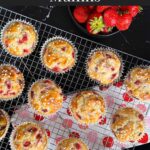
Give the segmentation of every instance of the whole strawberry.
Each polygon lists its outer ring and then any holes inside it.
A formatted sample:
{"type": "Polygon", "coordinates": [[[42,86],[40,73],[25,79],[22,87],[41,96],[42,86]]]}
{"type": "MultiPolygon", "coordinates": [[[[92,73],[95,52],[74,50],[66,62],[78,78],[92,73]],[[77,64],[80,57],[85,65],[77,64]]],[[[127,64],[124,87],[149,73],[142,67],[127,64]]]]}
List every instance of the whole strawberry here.
{"type": "Polygon", "coordinates": [[[111,8],[110,8],[104,12],[104,21],[105,25],[109,27],[113,27],[116,26],[117,21],[118,19],[118,15],[117,11],[111,8]]]}
{"type": "Polygon", "coordinates": [[[81,6],[77,6],[74,10],[73,14],[76,20],[80,23],[85,23],[87,20],[89,15],[89,11],[88,11],[87,7],[81,6]]]}
{"type": "Polygon", "coordinates": [[[119,15],[118,20],[116,26],[118,30],[123,31],[128,29],[132,21],[132,16],[129,14],[122,14],[124,15],[119,15]]]}
{"type": "Polygon", "coordinates": [[[127,8],[132,17],[135,17],[142,9],[142,7],[138,6],[128,6],[127,8]]]}
{"type": "Polygon", "coordinates": [[[96,9],[97,12],[100,13],[101,13],[105,10],[111,6],[97,6],[96,9]]]}
{"type": "Polygon", "coordinates": [[[97,34],[102,31],[104,30],[102,29],[106,26],[104,24],[102,15],[99,13],[96,12],[90,15],[86,25],[87,31],[92,34],[97,34]]]}

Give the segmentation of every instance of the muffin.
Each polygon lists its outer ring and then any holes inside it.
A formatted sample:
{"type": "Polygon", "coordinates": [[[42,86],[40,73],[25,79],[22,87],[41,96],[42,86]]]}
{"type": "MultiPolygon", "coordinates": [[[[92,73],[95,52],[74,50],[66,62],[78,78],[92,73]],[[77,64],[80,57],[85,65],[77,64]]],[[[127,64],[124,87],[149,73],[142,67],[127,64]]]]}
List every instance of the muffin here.
{"type": "Polygon", "coordinates": [[[5,64],[0,66],[0,100],[10,100],[15,98],[19,96],[22,92],[24,88],[24,77],[22,73],[15,67],[10,65],[5,65],[5,64]]]}
{"type": "Polygon", "coordinates": [[[56,150],[88,150],[88,148],[86,144],[84,143],[79,139],[75,138],[66,138],[68,139],[64,139],[59,142],[56,148],[56,150]]]}
{"type": "Polygon", "coordinates": [[[12,133],[10,139],[11,148],[14,150],[45,150],[47,149],[48,139],[47,135],[44,129],[43,129],[37,124],[30,122],[25,122],[27,123],[23,123],[16,127],[12,133]]]}
{"type": "Polygon", "coordinates": [[[71,42],[70,42],[66,39],[59,37],[55,37],[57,38],[54,38],[47,40],[44,44],[42,48],[41,55],[42,62],[45,67],[50,71],[54,73],[64,73],[72,69],[76,62],[76,49],[71,42]]]}
{"type": "Polygon", "coordinates": [[[6,49],[8,53],[16,57],[24,57],[32,53],[36,46],[38,40],[38,36],[36,31],[34,27],[28,23],[24,22],[25,21],[14,20],[12,21],[7,23],[2,32],[2,38],[1,36],[2,43],[4,47],[4,49],[6,49]]]}
{"type": "Polygon", "coordinates": [[[93,80],[94,80],[103,85],[108,85],[114,83],[120,76],[120,74],[122,70],[122,63],[120,58],[117,54],[112,51],[105,49],[99,48],[91,54],[87,60],[87,73],[89,77],[93,80]]]}
{"type": "Polygon", "coordinates": [[[117,111],[114,115],[113,118],[111,126],[112,131],[118,140],[118,141],[123,142],[135,141],[139,140],[142,136],[144,132],[144,117],[141,113],[134,109],[129,107],[125,107],[127,108],[122,108],[118,110],[117,111]]]}
{"type": "Polygon", "coordinates": [[[5,136],[8,130],[10,123],[8,114],[4,111],[4,110],[0,109],[0,140],[2,140],[5,136]]]}
{"type": "Polygon", "coordinates": [[[70,110],[72,115],[76,121],[80,124],[93,124],[98,122],[100,118],[105,112],[105,105],[104,100],[96,91],[92,90],[88,90],[86,91],[78,92],[72,99],[71,103],[70,104],[70,110]]]}
{"type": "Polygon", "coordinates": [[[144,102],[150,102],[150,66],[149,68],[147,67],[142,67],[138,66],[140,67],[136,67],[131,70],[128,74],[126,79],[125,80],[125,84],[127,91],[129,94],[130,95],[144,102]]]}
{"type": "Polygon", "coordinates": [[[53,114],[57,112],[62,106],[64,96],[63,96],[61,88],[58,86],[52,81],[48,79],[43,79],[39,80],[34,83],[33,84],[30,89],[29,92],[28,96],[29,102],[31,106],[39,115],[48,116],[53,114]]]}

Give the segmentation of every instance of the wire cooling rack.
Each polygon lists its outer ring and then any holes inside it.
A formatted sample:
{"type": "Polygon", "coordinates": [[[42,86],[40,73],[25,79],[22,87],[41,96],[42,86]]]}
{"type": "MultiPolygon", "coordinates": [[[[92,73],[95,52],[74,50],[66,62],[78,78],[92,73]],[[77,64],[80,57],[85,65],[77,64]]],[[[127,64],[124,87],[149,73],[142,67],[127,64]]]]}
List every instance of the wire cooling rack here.
{"type": "MultiPolygon", "coordinates": [[[[0,63],[8,63],[12,64],[16,66],[23,72],[25,77],[26,85],[25,89],[22,95],[18,98],[12,101],[8,102],[0,102],[0,108],[4,109],[8,112],[11,117],[15,109],[27,102],[27,92],[30,85],[36,80],[42,78],[50,78],[54,81],[61,86],[65,94],[70,94],[78,90],[85,89],[90,87],[94,87],[97,83],[90,81],[85,72],[85,61],[89,52],[93,49],[100,46],[109,47],[89,40],[84,38],[68,32],[44,23],[28,17],[12,11],[2,7],[0,7],[0,31],[4,25],[9,21],[13,19],[20,19],[25,20],[32,23],[38,31],[39,35],[39,42],[37,47],[35,51],[29,56],[23,59],[15,58],[6,53],[1,47],[0,49],[0,63]],[[78,60],[76,65],[74,69],[66,74],[60,75],[56,75],[52,74],[44,69],[41,64],[40,59],[40,52],[41,46],[46,39],[57,35],[61,35],[59,36],[65,37],[70,40],[74,43],[78,50],[78,60]]],[[[118,50],[116,51],[122,56],[125,67],[124,72],[122,79],[128,70],[132,67],[139,65],[150,65],[150,61],[145,60],[118,50]]],[[[0,150],[10,150],[9,141],[9,137],[13,127],[11,125],[5,138],[0,143],[0,150]]],[[[52,129],[52,133],[57,129],[56,135],[61,129],[62,135],[70,130],[63,131],[65,130],[59,127],[61,126],[57,126],[52,129]]],[[[114,88],[112,90],[116,93],[116,97],[118,100],[121,94],[121,90],[116,92],[114,88]]],[[[54,140],[52,137],[51,144],[54,145],[54,140]]],[[[48,149],[53,150],[53,146],[48,149]]],[[[60,120],[62,119],[60,111],[60,120]]],[[[93,149],[91,150],[98,150],[99,148],[93,149]]],[[[115,110],[115,106],[111,109],[115,110]]],[[[15,119],[18,121],[19,117],[15,119]]],[[[54,124],[61,124],[59,122],[54,124]]],[[[131,104],[134,106],[134,102],[131,104]]]]}

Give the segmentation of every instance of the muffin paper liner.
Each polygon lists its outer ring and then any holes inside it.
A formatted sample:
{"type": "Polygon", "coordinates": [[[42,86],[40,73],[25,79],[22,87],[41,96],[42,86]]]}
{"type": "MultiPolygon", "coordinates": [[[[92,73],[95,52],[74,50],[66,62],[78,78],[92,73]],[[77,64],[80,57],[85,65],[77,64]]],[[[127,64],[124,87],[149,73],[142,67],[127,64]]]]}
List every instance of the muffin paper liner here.
{"type": "Polygon", "coordinates": [[[103,114],[102,113],[101,117],[105,117],[106,112],[107,108],[106,101],[105,103],[105,99],[97,90],[91,89],[87,89],[85,90],[80,90],[72,95],[72,97],[69,103],[69,109],[71,113],[72,117],[72,118],[74,121],[75,123],[76,121],[76,124],[85,126],[88,125],[88,126],[97,125],[100,120],[100,118],[97,122],[93,123],[88,123],[90,124],[85,123],[81,123],[77,120],[74,118],[73,113],[71,110],[71,103],[73,98],[76,97],[77,94],[84,91],[94,91],[95,92],[103,98],[103,101],[105,106],[105,110],[103,114]]]}
{"type": "Polygon", "coordinates": [[[48,137],[46,131],[45,132],[44,128],[42,128],[39,124],[32,122],[24,122],[22,123],[21,123],[13,129],[13,130],[10,136],[9,143],[10,146],[12,150],[16,150],[16,149],[13,143],[13,138],[18,128],[22,125],[24,125],[30,123],[34,124],[38,129],[39,127],[44,131],[47,138],[47,145],[45,149],[46,150],[47,150],[48,142],[48,137]]]}
{"type": "Polygon", "coordinates": [[[17,92],[19,93],[15,96],[11,98],[0,98],[0,101],[7,101],[12,100],[20,96],[22,93],[24,89],[25,85],[25,80],[24,75],[16,66],[8,64],[0,64],[0,67],[4,66],[8,66],[13,67],[19,72],[23,74],[23,78],[22,89],[21,88],[20,92],[17,92]]]}
{"type": "Polygon", "coordinates": [[[6,53],[14,57],[19,58],[23,58],[29,56],[33,51],[34,53],[34,49],[35,50],[39,40],[38,32],[37,31],[33,25],[31,23],[21,19],[14,19],[12,20],[7,22],[2,29],[0,33],[0,39],[2,46],[6,53]],[[5,31],[9,26],[10,25],[13,23],[15,23],[16,22],[21,22],[29,25],[32,26],[36,34],[37,39],[36,40],[33,50],[28,54],[24,56],[17,56],[10,53],[7,49],[7,48],[3,42],[2,38],[3,40],[3,35],[5,31]]]}
{"type": "MultiPolygon", "coordinates": [[[[143,136],[145,132],[146,126],[145,121],[145,117],[143,113],[144,112],[142,112],[134,106],[131,107],[131,106],[128,107],[127,105],[128,108],[132,108],[144,116],[144,121],[143,119],[144,125],[144,131],[139,138],[140,139],[136,139],[138,140],[132,142],[134,144],[136,144],[143,136]]],[[[114,135],[114,136],[118,143],[128,145],[128,147],[131,143],[130,141],[122,142],[117,139],[114,133],[111,128],[113,117],[113,115],[120,109],[124,109],[123,108],[119,108],[119,109],[118,108],[114,114],[113,113],[112,116],[110,126],[110,128],[112,132],[114,135]]],[[[125,108],[127,107],[123,107],[125,108]]]]}
{"type": "Polygon", "coordinates": [[[124,64],[121,57],[117,52],[118,51],[113,50],[115,49],[110,48],[98,47],[100,48],[96,48],[91,51],[88,56],[86,62],[86,66],[85,67],[86,73],[90,80],[95,82],[100,85],[106,87],[104,86],[109,86],[109,87],[113,85],[115,83],[119,81],[123,73],[124,69],[124,64]],[[108,51],[114,53],[119,59],[121,63],[121,65],[119,75],[117,79],[116,79],[111,83],[107,84],[103,84],[99,81],[91,78],[88,73],[87,71],[88,67],[88,59],[96,52],[98,51],[105,51],[103,52],[108,51]]]}
{"type": "MultiPolygon", "coordinates": [[[[42,78],[37,80],[31,84],[30,88],[28,89],[28,94],[27,94],[27,97],[28,97],[28,103],[32,110],[32,111],[34,111],[37,115],[44,116],[44,117],[49,117],[49,116],[52,116],[55,115],[59,110],[54,113],[51,113],[52,114],[46,115],[46,114],[42,114],[36,110],[34,107],[32,107],[31,100],[29,95],[34,84],[36,83],[43,80],[49,80],[52,81],[56,86],[61,88],[60,86],[56,84],[53,80],[47,78],[42,78]]],[[[62,92],[63,96],[65,96],[62,92]]],[[[62,90],[62,89],[61,89],[62,90]]],[[[63,102],[62,103],[63,103],[63,102]]],[[[62,104],[63,105],[63,104],[62,104]]],[[[61,109],[61,108],[60,109],[61,109]]]]}
{"type": "MultiPolygon", "coordinates": [[[[58,145],[64,141],[65,140],[70,138],[64,138],[66,139],[61,139],[63,140],[59,141],[56,147],[56,150],[57,150],[58,145]]],[[[87,150],[88,150],[88,147],[86,143],[82,141],[82,139],[79,140],[83,143],[85,144],[83,145],[86,145],[87,150]]]]}
{"type": "Polygon", "coordinates": [[[77,49],[73,43],[71,42],[73,41],[71,41],[66,38],[64,38],[60,36],[56,36],[51,38],[50,38],[45,41],[41,48],[40,56],[41,62],[43,66],[46,70],[52,72],[50,73],[59,74],[63,74],[68,72],[72,70],[76,65],[78,56],[77,53],[77,49]],[[43,55],[45,51],[45,48],[49,42],[55,41],[56,40],[63,40],[67,42],[72,45],[75,53],[75,62],[74,66],[73,66],[69,69],[65,71],[61,72],[55,72],[49,68],[45,65],[43,59],[43,55]]]}
{"type": "Polygon", "coordinates": [[[6,135],[10,125],[10,118],[7,112],[2,109],[0,109],[0,111],[2,111],[4,115],[5,116],[7,121],[7,125],[4,133],[0,138],[0,142],[3,138],[5,138],[6,135]]]}
{"type": "Polygon", "coordinates": [[[132,67],[127,73],[124,79],[124,82],[125,88],[127,92],[130,97],[135,98],[135,99],[145,103],[150,103],[150,99],[149,101],[139,99],[134,96],[129,92],[128,93],[127,87],[125,83],[125,82],[132,71],[136,68],[142,68],[146,69],[150,68],[150,66],[146,65],[137,65],[133,67],[132,67]]]}

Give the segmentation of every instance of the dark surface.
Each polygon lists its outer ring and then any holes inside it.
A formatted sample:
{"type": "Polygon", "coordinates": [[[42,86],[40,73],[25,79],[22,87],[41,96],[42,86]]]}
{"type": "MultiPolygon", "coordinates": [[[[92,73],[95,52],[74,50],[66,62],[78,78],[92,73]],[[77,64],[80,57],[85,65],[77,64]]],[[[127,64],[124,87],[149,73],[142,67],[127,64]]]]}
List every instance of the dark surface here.
{"type": "MultiPolygon", "coordinates": [[[[149,20],[150,12],[150,7],[144,7],[144,12],[139,15],[136,18],[132,24],[129,30],[124,32],[119,33],[111,37],[103,38],[99,39],[87,37],[86,34],[82,33],[74,24],[70,18],[66,7],[57,7],[53,9],[50,18],[45,22],[60,28],[76,34],[96,41],[114,48],[116,48],[125,52],[150,60],[150,35],[149,37],[150,29],[150,18],[149,20]]],[[[36,19],[40,20],[44,19],[48,11],[49,10],[37,7],[21,7],[23,6],[11,7],[10,6],[6,8],[8,8],[28,16],[36,19]]],[[[150,149],[150,143],[146,145],[135,148],[137,150],[146,150],[150,149]]]]}

